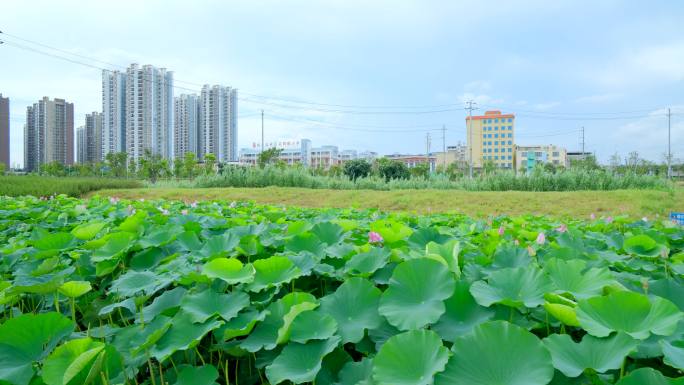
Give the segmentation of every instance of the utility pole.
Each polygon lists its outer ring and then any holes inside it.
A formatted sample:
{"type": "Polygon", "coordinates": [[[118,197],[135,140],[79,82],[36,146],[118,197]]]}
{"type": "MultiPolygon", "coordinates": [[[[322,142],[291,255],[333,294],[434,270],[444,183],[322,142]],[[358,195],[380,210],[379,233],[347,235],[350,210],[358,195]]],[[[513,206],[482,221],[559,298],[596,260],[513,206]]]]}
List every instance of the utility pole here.
{"type": "Polygon", "coordinates": [[[442,130],[443,152],[443,172],[446,173],[447,162],[446,157],[447,157],[446,146],[446,128],[444,124],[443,123],[442,130]]]}
{"type": "Polygon", "coordinates": [[[469,175],[471,179],[473,176],[473,148],[472,125],[472,111],[477,109],[476,104],[471,100],[466,102],[468,106],[465,109],[469,111],[468,122],[468,137],[469,159],[469,175]]]}
{"type": "Polygon", "coordinates": [[[672,178],[671,159],[672,159],[671,150],[671,110],[672,109],[668,108],[668,142],[667,169],[667,174],[668,178],[672,178]]]}
{"type": "Polygon", "coordinates": [[[264,111],[262,108],[261,113],[261,151],[259,152],[263,152],[264,150],[264,111]]]}
{"type": "Polygon", "coordinates": [[[428,167],[429,170],[431,171],[429,155],[430,151],[430,132],[426,133],[426,163],[428,167]]]}
{"type": "Polygon", "coordinates": [[[584,158],[585,148],[585,129],[583,125],[581,128],[581,142],[582,154],[582,158],[584,158]]]}

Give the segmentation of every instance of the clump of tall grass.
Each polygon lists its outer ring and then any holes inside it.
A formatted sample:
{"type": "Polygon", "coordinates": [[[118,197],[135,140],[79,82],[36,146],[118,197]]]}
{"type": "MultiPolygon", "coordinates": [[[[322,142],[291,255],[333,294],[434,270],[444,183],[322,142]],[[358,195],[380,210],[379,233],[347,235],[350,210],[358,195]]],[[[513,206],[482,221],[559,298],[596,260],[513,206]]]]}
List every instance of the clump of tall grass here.
{"type": "MultiPolygon", "coordinates": [[[[208,175],[199,177],[189,184],[193,187],[263,187],[272,186],[320,189],[358,189],[381,190],[424,189],[448,189],[474,191],[565,191],[590,190],[647,189],[669,190],[673,188],[671,182],[656,176],[630,174],[620,175],[603,170],[592,170],[572,169],[560,171],[554,173],[537,170],[528,174],[515,174],[514,172],[501,170],[471,178],[466,177],[451,179],[446,174],[432,174],[426,178],[397,179],[388,181],[378,176],[373,175],[353,181],[344,176],[323,176],[313,175],[308,169],[295,167],[283,168],[268,166],[262,169],[254,167],[232,167],[224,169],[221,175],[208,175]]],[[[184,181],[180,186],[188,184],[184,181]]]]}
{"type": "Polygon", "coordinates": [[[89,192],[105,189],[132,188],[143,187],[143,183],[137,180],[124,179],[85,177],[55,177],[30,175],[24,176],[8,176],[0,176],[0,196],[20,196],[31,195],[40,197],[53,195],[64,194],[74,197],[79,197],[89,192]]]}

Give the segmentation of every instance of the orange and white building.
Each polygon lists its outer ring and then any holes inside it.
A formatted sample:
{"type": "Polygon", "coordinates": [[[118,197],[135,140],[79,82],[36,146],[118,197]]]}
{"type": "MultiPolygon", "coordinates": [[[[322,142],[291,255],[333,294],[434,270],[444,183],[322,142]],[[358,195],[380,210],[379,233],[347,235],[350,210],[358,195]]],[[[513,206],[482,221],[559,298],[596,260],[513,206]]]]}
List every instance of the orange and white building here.
{"type": "Polygon", "coordinates": [[[511,168],[515,167],[515,114],[503,114],[497,110],[491,111],[487,111],[482,115],[478,116],[466,117],[467,141],[467,149],[466,158],[468,162],[472,164],[474,168],[482,168],[485,163],[490,161],[500,168],[511,168]]]}

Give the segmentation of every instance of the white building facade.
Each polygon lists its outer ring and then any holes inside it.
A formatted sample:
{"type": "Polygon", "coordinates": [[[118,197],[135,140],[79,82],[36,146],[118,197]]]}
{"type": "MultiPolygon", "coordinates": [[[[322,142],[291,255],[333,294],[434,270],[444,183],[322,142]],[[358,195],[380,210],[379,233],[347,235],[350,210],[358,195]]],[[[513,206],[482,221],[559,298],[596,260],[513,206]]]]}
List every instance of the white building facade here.
{"type": "Polygon", "coordinates": [[[213,153],[219,162],[234,162],[238,161],[237,144],[237,89],[216,85],[212,86],[204,85],[201,92],[199,114],[199,140],[198,151],[200,159],[204,159],[204,154],[213,153]]]}
{"type": "Polygon", "coordinates": [[[100,160],[104,160],[105,155],[112,152],[122,152],[126,150],[126,74],[118,71],[103,70],[102,75],[102,124],[100,160]]]}
{"type": "Polygon", "coordinates": [[[199,155],[200,149],[200,102],[199,97],[195,94],[184,94],[174,98],[174,152],[176,158],[183,158],[185,154],[190,152],[199,155]]]}
{"type": "Polygon", "coordinates": [[[126,151],[130,160],[138,164],[146,149],[167,159],[174,158],[173,133],[173,72],[149,65],[145,65],[141,67],[137,64],[132,64],[127,70],[126,74],[125,133],[126,151]]]}

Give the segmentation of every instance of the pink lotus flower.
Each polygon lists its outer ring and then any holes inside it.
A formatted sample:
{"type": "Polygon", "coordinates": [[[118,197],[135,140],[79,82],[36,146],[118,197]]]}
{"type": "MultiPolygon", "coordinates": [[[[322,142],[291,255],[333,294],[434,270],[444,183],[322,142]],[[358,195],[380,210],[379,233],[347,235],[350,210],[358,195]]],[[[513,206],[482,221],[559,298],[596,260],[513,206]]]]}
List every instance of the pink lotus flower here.
{"type": "Polygon", "coordinates": [[[518,239],[515,239],[514,242],[515,245],[518,246],[520,245],[520,243],[518,239]]]}
{"type": "Polygon", "coordinates": [[[597,219],[596,218],[595,214],[593,213],[590,214],[590,219],[593,220],[597,219]]]}
{"type": "Polygon", "coordinates": [[[606,223],[610,224],[611,223],[613,222],[613,218],[614,217],[610,216],[606,218],[606,223]]]}
{"type": "Polygon", "coordinates": [[[555,230],[561,233],[567,232],[568,230],[567,226],[566,224],[562,224],[555,230]]]}
{"type": "Polygon", "coordinates": [[[118,203],[120,199],[116,197],[110,197],[109,200],[110,204],[114,205],[118,203]]]}
{"type": "Polygon", "coordinates": [[[183,209],[182,211],[181,209],[181,214],[184,215],[188,215],[188,211],[187,209],[183,209]]]}
{"type": "Polygon", "coordinates": [[[146,200],[144,198],[140,198],[139,200],[140,202],[144,202],[146,200]]]}
{"type": "Polygon", "coordinates": [[[237,202],[236,201],[232,201],[229,206],[231,208],[235,208],[237,206],[237,202]]]}
{"type": "Polygon", "coordinates": [[[379,233],[372,231],[371,230],[368,234],[369,239],[369,243],[378,243],[383,242],[383,238],[382,237],[379,233]]]}
{"type": "Polygon", "coordinates": [[[647,217],[643,217],[642,220],[642,221],[647,222],[648,222],[648,218],[647,217]]]}
{"type": "Polygon", "coordinates": [[[199,202],[195,201],[191,203],[190,206],[190,207],[195,208],[197,207],[198,203],[199,202]]]}
{"type": "Polygon", "coordinates": [[[542,245],[544,244],[546,240],[545,235],[543,232],[540,232],[537,237],[536,239],[536,243],[540,245],[542,245]]]}
{"type": "Polygon", "coordinates": [[[499,236],[503,236],[505,232],[505,229],[503,225],[501,225],[498,230],[498,234],[499,236]]]}

